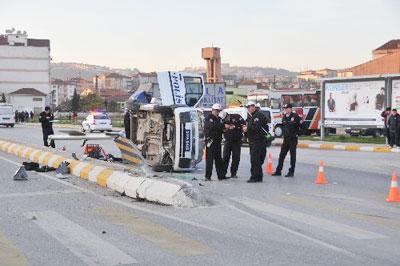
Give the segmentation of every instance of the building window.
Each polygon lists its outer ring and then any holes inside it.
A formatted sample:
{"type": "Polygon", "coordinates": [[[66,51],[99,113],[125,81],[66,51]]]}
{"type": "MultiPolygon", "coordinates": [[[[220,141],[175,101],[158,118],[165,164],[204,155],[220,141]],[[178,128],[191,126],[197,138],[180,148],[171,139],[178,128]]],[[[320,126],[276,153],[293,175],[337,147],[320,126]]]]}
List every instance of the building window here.
{"type": "Polygon", "coordinates": [[[40,101],[41,103],[42,99],[43,98],[33,98],[34,103],[35,102],[39,102],[40,101]]]}

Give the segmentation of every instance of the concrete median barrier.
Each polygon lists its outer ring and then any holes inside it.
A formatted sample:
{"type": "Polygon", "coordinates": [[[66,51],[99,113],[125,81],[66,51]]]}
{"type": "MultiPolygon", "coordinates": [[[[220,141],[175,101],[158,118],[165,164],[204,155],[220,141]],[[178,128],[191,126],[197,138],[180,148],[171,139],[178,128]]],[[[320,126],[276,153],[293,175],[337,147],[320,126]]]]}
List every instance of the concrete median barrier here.
{"type": "Polygon", "coordinates": [[[125,171],[111,169],[105,166],[99,165],[92,162],[84,162],[65,157],[54,153],[51,151],[46,151],[26,146],[23,144],[16,143],[5,140],[0,140],[0,148],[3,152],[44,165],[56,168],[64,161],[69,162],[70,173],[75,176],[98,184],[99,186],[106,187],[123,195],[133,198],[162,204],[183,207],[193,207],[207,204],[207,202],[202,194],[189,183],[178,180],[159,178],[147,178],[140,176],[134,176],[125,171]]]}

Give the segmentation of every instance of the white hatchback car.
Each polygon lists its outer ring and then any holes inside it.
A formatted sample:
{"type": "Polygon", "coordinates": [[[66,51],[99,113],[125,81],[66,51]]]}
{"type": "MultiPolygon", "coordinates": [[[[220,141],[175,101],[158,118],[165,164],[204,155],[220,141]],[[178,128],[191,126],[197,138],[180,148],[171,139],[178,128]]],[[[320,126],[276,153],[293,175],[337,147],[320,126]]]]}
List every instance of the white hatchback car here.
{"type": "Polygon", "coordinates": [[[111,120],[107,114],[105,113],[90,113],[82,123],[83,131],[89,132],[98,131],[102,132],[107,131],[112,131],[112,124],[111,120]]]}

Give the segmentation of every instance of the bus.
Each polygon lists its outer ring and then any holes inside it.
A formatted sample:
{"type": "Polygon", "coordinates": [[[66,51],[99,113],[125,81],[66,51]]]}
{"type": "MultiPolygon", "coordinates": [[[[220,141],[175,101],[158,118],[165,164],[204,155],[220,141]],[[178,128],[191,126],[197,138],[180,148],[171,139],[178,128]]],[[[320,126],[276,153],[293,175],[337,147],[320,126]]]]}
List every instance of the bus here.
{"type": "Polygon", "coordinates": [[[282,126],[282,109],[285,104],[292,104],[294,110],[302,119],[302,123],[301,134],[305,135],[309,135],[313,133],[319,133],[321,116],[320,99],[321,95],[320,90],[309,90],[290,89],[286,90],[274,90],[269,93],[269,100],[268,102],[273,114],[275,122],[274,131],[276,137],[282,137],[283,133],[282,126]]]}

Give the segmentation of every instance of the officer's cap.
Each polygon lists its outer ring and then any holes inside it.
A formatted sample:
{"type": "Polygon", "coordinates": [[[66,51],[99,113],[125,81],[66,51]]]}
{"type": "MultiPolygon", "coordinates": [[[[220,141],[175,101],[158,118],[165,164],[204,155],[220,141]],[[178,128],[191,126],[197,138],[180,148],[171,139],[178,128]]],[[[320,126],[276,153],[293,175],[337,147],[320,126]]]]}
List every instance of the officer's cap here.
{"type": "Polygon", "coordinates": [[[261,108],[261,107],[260,103],[257,103],[256,106],[257,108],[261,108]]]}
{"type": "Polygon", "coordinates": [[[292,104],[286,104],[285,106],[284,104],[284,109],[288,108],[292,108],[292,104]]]}
{"type": "Polygon", "coordinates": [[[246,105],[246,107],[253,106],[254,106],[257,104],[253,101],[248,101],[246,105]]]}
{"type": "Polygon", "coordinates": [[[212,105],[212,109],[215,110],[222,110],[222,108],[220,104],[216,103],[212,105]]]}

